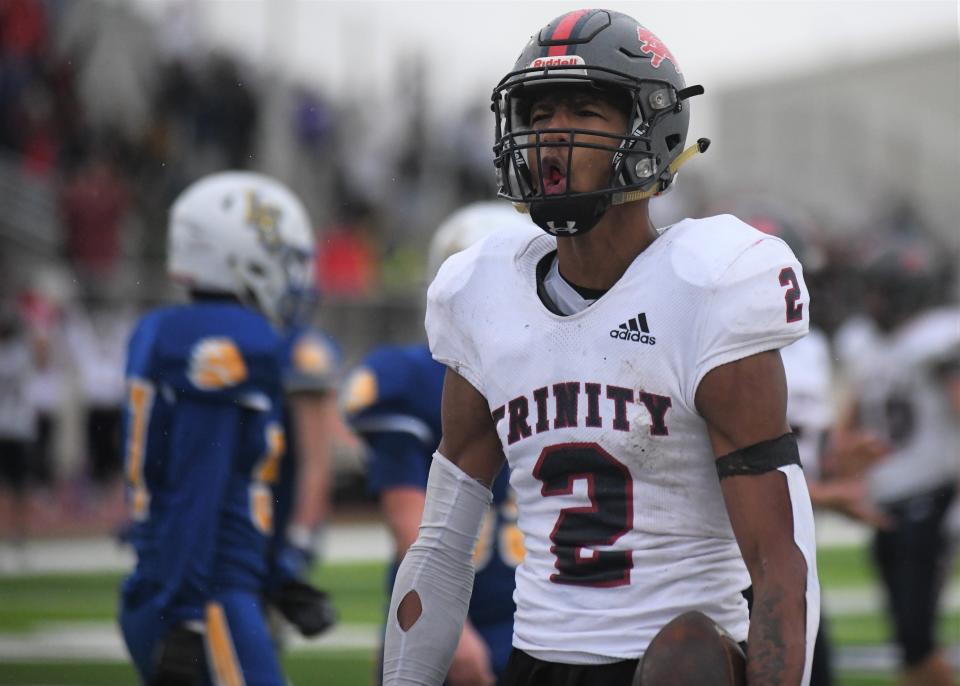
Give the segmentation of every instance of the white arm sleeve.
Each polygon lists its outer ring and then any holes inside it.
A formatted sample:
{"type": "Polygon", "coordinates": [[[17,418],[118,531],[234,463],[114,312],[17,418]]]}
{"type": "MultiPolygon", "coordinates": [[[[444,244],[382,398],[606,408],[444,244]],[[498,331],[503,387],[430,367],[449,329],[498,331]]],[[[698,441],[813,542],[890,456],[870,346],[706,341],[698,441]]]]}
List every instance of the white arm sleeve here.
{"type": "Polygon", "coordinates": [[[810,683],[814,646],[819,627],[821,612],[820,588],[817,567],[814,519],[805,477],[799,465],[792,464],[778,468],[786,476],[792,509],[794,542],[803,555],[807,568],[807,579],[805,596],[806,602],[806,627],[805,664],[803,677],[801,683],[806,686],[810,683]]]}
{"type": "Polygon", "coordinates": [[[474,572],[472,553],[477,541],[482,520],[492,501],[492,492],[437,452],[434,456],[427,484],[425,507],[417,541],[409,548],[398,570],[386,623],[383,668],[383,686],[440,686],[445,679],[463,628],[472,591],[474,572]],[[403,631],[397,619],[398,605],[413,590],[419,597],[423,613],[407,631],[403,631]]]}

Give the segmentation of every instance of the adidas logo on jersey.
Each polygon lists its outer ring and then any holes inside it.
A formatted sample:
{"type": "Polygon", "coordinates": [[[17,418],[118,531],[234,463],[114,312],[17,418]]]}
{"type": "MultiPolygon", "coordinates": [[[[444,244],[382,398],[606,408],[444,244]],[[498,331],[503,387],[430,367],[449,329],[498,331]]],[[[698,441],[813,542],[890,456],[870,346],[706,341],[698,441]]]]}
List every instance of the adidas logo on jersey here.
{"type": "Polygon", "coordinates": [[[639,313],[638,315],[621,324],[617,328],[610,330],[610,337],[622,340],[644,343],[650,345],[655,345],[656,341],[654,336],[650,335],[650,330],[647,321],[645,313],[639,313]]]}

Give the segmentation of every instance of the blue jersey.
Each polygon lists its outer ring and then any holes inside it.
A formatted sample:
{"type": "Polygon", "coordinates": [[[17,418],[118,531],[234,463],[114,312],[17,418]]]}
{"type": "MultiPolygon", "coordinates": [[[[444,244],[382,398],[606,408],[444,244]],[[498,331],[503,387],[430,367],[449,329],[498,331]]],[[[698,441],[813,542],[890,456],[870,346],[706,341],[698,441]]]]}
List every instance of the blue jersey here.
{"type": "Polygon", "coordinates": [[[229,590],[260,591],[266,571],[266,547],[273,528],[271,490],[278,477],[285,450],[281,397],[280,339],[262,315],[235,303],[208,302],[164,308],[151,312],[140,321],[130,341],[127,368],[128,397],[124,420],[125,470],[133,522],[130,538],[138,557],[136,569],[126,585],[126,594],[146,595],[172,621],[201,618],[204,604],[213,594],[229,590]]]}
{"type": "MultiPolygon", "coordinates": [[[[425,490],[432,456],[441,438],[441,397],[445,367],[433,359],[426,345],[401,347],[387,346],[376,349],[350,375],[345,384],[342,402],[349,423],[365,440],[370,448],[368,470],[368,485],[376,494],[397,487],[413,487],[425,490]]],[[[497,624],[511,626],[515,607],[512,596],[515,585],[515,570],[523,555],[522,536],[516,524],[517,511],[509,482],[508,470],[504,468],[493,483],[493,504],[483,524],[474,557],[477,572],[469,612],[470,621],[483,633],[483,627],[497,624]]],[[[391,587],[398,565],[394,563],[389,580],[391,587]]],[[[511,630],[505,633],[508,653],[511,630]]]]}

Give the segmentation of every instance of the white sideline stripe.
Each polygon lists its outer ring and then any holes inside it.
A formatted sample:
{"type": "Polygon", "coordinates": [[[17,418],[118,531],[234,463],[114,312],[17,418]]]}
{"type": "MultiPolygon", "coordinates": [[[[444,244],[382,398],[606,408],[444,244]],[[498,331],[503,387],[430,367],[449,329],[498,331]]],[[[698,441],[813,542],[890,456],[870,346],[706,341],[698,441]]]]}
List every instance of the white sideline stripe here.
{"type": "MultiPolygon", "coordinates": [[[[886,603],[882,589],[878,586],[861,586],[853,588],[829,588],[824,590],[822,594],[822,609],[829,616],[836,616],[877,612],[883,614],[887,612],[886,603]]],[[[940,607],[942,612],[960,612],[960,581],[954,580],[945,590],[941,599],[940,607]]]]}
{"type": "MultiPolygon", "coordinates": [[[[79,622],[67,623],[54,622],[41,624],[38,630],[30,633],[0,634],[0,661],[17,660],[126,660],[127,656],[117,625],[109,622],[79,622]]],[[[349,649],[375,649],[379,644],[381,628],[375,624],[338,624],[331,632],[315,639],[305,639],[293,633],[288,634],[287,649],[295,652],[330,651],[349,649]]],[[[880,588],[860,588],[850,589],[829,589],[824,593],[823,607],[830,618],[842,615],[885,611],[880,588]]],[[[943,611],[960,612],[960,582],[954,582],[948,590],[943,600],[943,611]]]]}
{"type": "MultiPolygon", "coordinates": [[[[109,537],[54,539],[35,539],[18,546],[7,543],[0,544],[0,576],[16,574],[52,572],[67,572],[124,571],[131,569],[134,563],[133,550],[109,537]]],[[[343,524],[328,527],[324,559],[332,563],[371,562],[387,561],[392,555],[393,546],[389,533],[382,524],[343,524]]]]}
{"type": "MultiPolygon", "coordinates": [[[[59,539],[32,539],[19,546],[0,542],[0,576],[15,574],[53,572],[66,572],[123,571],[131,569],[134,561],[132,550],[109,537],[98,537],[59,539]]],[[[393,546],[389,533],[381,522],[356,524],[334,524],[328,528],[324,560],[335,563],[360,562],[385,562],[392,556],[393,546]]],[[[861,545],[866,543],[870,536],[870,528],[838,515],[817,514],[816,520],[818,547],[861,545]]]]}
{"type": "MultiPolygon", "coordinates": [[[[92,660],[125,661],[129,658],[118,628],[114,624],[102,622],[64,624],[45,624],[40,631],[27,634],[0,634],[0,661],[6,662],[21,661],[92,660]]],[[[292,637],[285,649],[295,652],[318,652],[357,649],[373,650],[379,645],[380,631],[378,626],[358,624],[344,624],[337,626],[327,634],[315,639],[305,639],[298,636],[292,637]]]]}
{"type": "MultiPolygon", "coordinates": [[[[59,661],[109,661],[124,662],[129,659],[121,638],[115,626],[107,623],[100,623],[48,625],[47,630],[30,635],[15,637],[0,634],[0,660],[6,663],[37,661],[52,663],[59,661]]],[[[336,627],[330,634],[309,641],[299,638],[287,644],[287,650],[293,652],[317,652],[356,649],[374,650],[378,645],[380,633],[379,627],[347,624],[336,627]]],[[[896,669],[898,657],[896,648],[890,644],[867,646],[845,646],[835,650],[836,667],[841,671],[858,670],[889,673],[896,669]]],[[[955,667],[960,668],[960,644],[946,647],[948,655],[955,667]]]]}

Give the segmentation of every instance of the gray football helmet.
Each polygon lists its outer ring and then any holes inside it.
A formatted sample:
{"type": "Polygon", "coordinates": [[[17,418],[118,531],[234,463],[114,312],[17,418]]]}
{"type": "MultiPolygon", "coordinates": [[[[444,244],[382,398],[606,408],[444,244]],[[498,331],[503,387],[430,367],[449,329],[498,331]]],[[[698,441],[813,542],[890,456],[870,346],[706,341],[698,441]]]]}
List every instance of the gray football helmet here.
{"type": "Polygon", "coordinates": [[[609,206],[642,199],[665,191],[673,181],[678,167],[694,153],[705,151],[710,142],[704,138],[684,153],[689,117],[687,98],[704,92],[701,86],[687,87],[671,51],[650,31],[629,16],[609,10],[594,9],[573,11],[558,17],[533,36],[510,71],[492,92],[492,108],[496,116],[495,162],[500,196],[527,207],[534,222],[551,235],[580,235],[595,226],[609,206]],[[532,94],[550,88],[585,85],[627,96],[622,99],[629,108],[627,129],[616,136],[581,129],[532,129],[527,120],[532,94]],[[612,160],[608,186],[591,192],[571,192],[571,178],[564,192],[547,196],[542,181],[535,183],[530,172],[530,158],[535,155],[538,166],[545,149],[566,149],[568,171],[574,148],[579,146],[610,151],[612,160]],[[609,142],[583,144],[583,135],[609,137],[609,142]],[[544,140],[544,134],[566,134],[544,140]]]}

